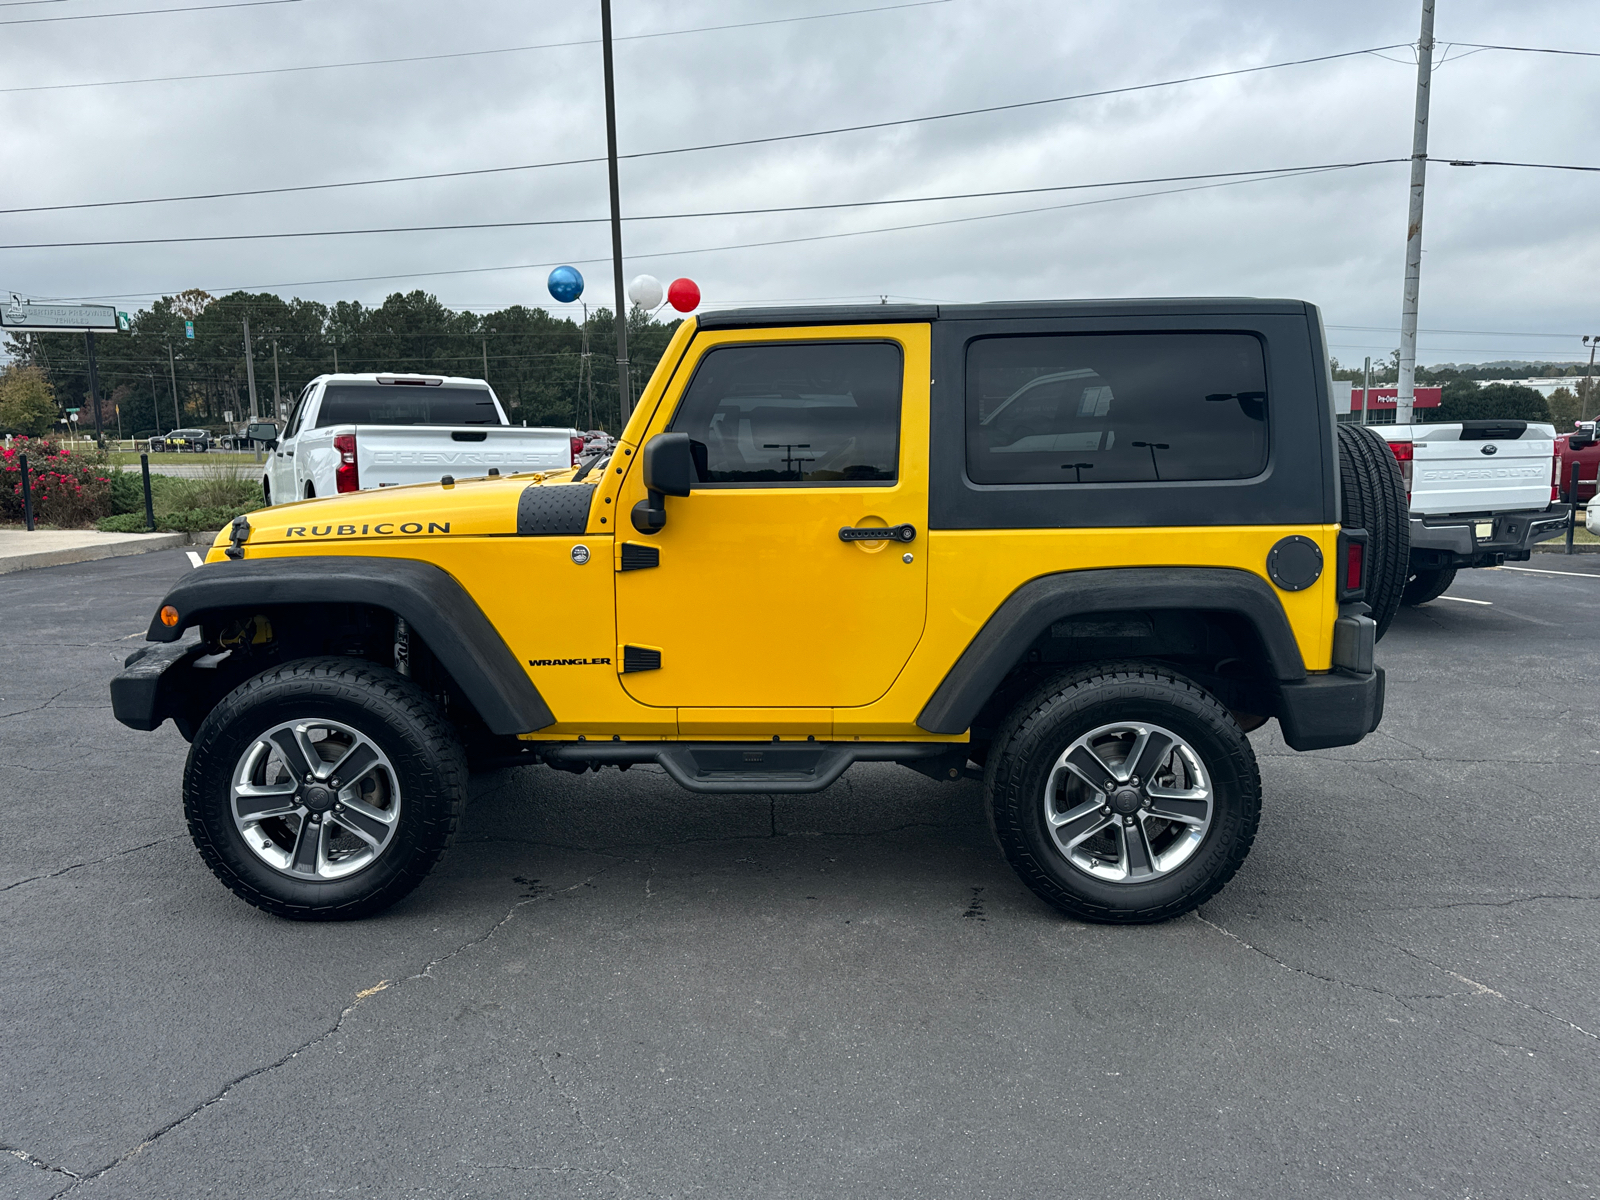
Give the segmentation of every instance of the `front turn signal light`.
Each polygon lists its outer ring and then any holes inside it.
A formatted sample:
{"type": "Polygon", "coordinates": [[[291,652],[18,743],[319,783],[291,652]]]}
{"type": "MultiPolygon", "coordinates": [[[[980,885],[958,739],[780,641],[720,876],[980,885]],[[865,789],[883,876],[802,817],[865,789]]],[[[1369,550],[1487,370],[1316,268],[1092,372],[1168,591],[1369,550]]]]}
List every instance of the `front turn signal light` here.
{"type": "Polygon", "coordinates": [[[166,626],[170,628],[178,625],[180,619],[178,610],[169,604],[161,608],[159,615],[161,622],[166,626]]]}

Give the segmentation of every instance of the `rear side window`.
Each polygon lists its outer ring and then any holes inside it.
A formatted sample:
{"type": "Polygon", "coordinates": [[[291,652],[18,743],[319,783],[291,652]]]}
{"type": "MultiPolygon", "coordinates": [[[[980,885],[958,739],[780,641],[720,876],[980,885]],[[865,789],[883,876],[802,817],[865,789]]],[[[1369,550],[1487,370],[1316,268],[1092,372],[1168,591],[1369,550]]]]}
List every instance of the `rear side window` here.
{"type": "Polygon", "coordinates": [[[1246,479],[1264,471],[1268,453],[1266,370],[1261,342],[1250,333],[1104,334],[986,338],[968,346],[966,384],[966,458],[968,478],[978,484],[1041,484],[1246,479]]]}
{"type": "Polygon", "coordinates": [[[701,360],[670,427],[706,446],[702,475],[704,482],[775,485],[890,482],[896,479],[903,368],[900,346],[889,342],[853,341],[726,346],[710,350],[701,360]]]}
{"type": "Polygon", "coordinates": [[[316,424],[318,428],[341,424],[396,425],[498,425],[500,421],[490,392],[485,388],[349,383],[332,383],[325,386],[316,424]]]}

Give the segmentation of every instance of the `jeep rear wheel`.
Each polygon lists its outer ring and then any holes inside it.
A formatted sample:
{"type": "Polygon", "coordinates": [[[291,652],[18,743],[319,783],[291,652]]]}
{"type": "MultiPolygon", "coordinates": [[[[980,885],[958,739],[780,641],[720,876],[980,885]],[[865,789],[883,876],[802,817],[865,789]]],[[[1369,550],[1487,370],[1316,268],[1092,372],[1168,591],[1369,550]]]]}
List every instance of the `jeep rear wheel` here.
{"type": "Polygon", "coordinates": [[[336,919],[366,916],[386,908],[413,890],[435,865],[453,836],[465,794],[466,766],[458,740],[432,700],[396,672],[354,659],[323,658],[294,661],[247,680],[207,716],[194,738],[184,779],[185,810],[193,840],[213,872],[242,899],[276,915],[300,919],[336,919]]]}
{"type": "Polygon", "coordinates": [[[986,782],[994,832],[1010,864],[1037,895],[1071,917],[1103,923],[1146,923],[1168,919],[1196,908],[1223,887],[1247,857],[1259,821],[1260,777],[1248,739],[1221,703],[1188,680],[1149,664],[1121,664],[1092,668],[1055,678],[1020,704],[992,746],[986,782]]]}

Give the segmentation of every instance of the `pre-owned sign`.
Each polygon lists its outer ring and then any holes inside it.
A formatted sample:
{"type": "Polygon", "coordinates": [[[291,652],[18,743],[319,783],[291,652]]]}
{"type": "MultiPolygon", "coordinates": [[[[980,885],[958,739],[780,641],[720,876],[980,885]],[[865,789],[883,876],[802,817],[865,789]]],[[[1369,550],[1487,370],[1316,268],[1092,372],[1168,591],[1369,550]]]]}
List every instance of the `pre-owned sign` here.
{"type": "Polygon", "coordinates": [[[17,332],[117,332],[119,328],[118,311],[112,306],[90,305],[60,305],[36,304],[13,297],[8,303],[0,308],[0,328],[17,332]]]}

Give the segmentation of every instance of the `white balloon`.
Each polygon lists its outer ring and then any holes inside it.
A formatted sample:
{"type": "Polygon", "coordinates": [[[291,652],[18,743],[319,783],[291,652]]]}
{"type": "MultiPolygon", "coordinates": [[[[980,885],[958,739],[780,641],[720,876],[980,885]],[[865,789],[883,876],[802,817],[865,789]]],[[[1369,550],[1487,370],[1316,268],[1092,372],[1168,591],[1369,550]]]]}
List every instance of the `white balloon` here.
{"type": "Polygon", "coordinates": [[[660,305],[664,297],[664,289],[659,280],[649,275],[639,275],[632,280],[628,288],[628,295],[631,302],[647,310],[652,310],[660,305]]]}

